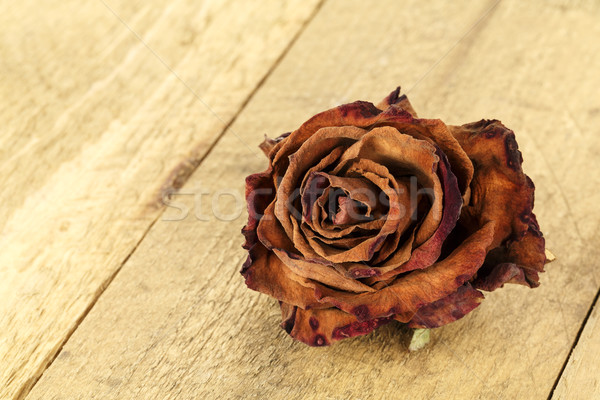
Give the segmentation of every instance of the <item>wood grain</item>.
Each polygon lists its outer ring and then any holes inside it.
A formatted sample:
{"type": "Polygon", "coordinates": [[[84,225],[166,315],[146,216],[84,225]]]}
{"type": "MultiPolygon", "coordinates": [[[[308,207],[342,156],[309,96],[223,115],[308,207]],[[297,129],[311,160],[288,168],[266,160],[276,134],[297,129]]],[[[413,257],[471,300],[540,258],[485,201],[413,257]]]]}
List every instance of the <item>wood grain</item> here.
{"type": "Polygon", "coordinates": [[[600,324],[599,320],[600,308],[596,303],[590,316],[580,337],[577,345],[573,352],[556,388],[553,393],[552,398],[557,400],[570,399],[592,399],[597,398],[600,394],[600,366],[597,361],[600,357],[600,324]]]}
{"type": "Polygon", "coordinates": [[[600,60],[599,30],[597,2],[533,2],[503,1],[493,8],[495,2],[377,2],[328,0],[279,66],[184,187],[177,200],[190,209],[182,221],[180,208],[169,207],[148,233],[30,394],[31,399],[96,398],[381,398],[512,398],[547,399],[600,284],[595,271],[600,251],[591,241],[597,237],[600,214],[592,211],[600,193],[586,189],[600,185],[600,172],[589,164],[600,150],[600,99],[597,89],[600,60]],[[535,290],[510,285],[489,295],[478,309],[462,320],[433,332],[432,345],[424,351],[408,354],[405,336],[397,325],[389,325],[368,336],[345,341],[330,348],[309,348],[290,339],[278,326],[281,318],[275,301],[246,289],[238,272],[244,253],[239,232],[246,215],[223,221],[210,212],[212,203],[226,211],[238,210],[231,196],[219,196],[224,191],[242,194],[244,176],[266,166],[232,133],[236,132],[246,142],[260,142],[263,133],[274,135],[293,129],[312,114],[337,104],[358,99],[378,101],[399,83],[405,85],[419,114],[461,124],[484,117],[500,119],[515,131],[525,160],[524,168],[536,183],[537,213],[549,246],[557,257],[535,290]],[[192,195],[206,192],[200,203],[192,195]]]}
{"type": "Polygon", "coordinates": [[[0,99],[0,233],[0,398],[17,397],[27,392],[161,212],[161,194],[192,171],[317,7],[317,1],[243,3],[227,1],[197,3],[193,1],[122,2],[44,2],[24,1],[17,4],[2,3],[0,15],[0,99]]]}

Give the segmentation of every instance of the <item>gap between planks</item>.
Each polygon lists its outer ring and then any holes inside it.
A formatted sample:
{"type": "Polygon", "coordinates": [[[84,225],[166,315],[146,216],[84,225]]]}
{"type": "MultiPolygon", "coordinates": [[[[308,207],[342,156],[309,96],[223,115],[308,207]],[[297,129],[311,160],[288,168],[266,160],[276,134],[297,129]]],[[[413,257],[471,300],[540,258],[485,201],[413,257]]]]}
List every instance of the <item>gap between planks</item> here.
{"type": "Polygon", "coordinates": [[[551,400],[552,399],[559,384],[565,372],[567,366],[573,355],[573,353],[579,343],[583,332],[594,309],[598,305],[598,301],[600,297],[600,288],[594,298],[583,320],[575,338],[570,349],[567,357],[566,357],[549,394],[547,400],[551,400]]]}

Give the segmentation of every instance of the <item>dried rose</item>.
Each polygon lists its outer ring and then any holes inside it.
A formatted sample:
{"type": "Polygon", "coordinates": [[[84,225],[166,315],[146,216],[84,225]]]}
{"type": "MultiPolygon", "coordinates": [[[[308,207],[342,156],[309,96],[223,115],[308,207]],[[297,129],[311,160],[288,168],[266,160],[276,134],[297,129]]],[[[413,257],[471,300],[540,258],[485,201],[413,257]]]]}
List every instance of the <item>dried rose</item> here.
{"type": "Polygon", "coordinates": [[[265,142],[260,146],[270,159],[267,171],[246,177],[246,186],[249,220],[243,230],[249,255],[241,271],[249,288],[265,293],[279,300],[283,319],[282,327],[293,337],[309,345],[322,346],[344,338],[365,334],[394,319],[414,328],[433,328],[455,321],[477,307],[484,296],[478,289],[490,291],[509,283],[538,287],[538,276],[546,261],[543,237],[533,212],[534,185],[521,169],[522,159],[513,132],[495,120],[485,120],[460,126],[450,126],[437,119],[419,119],[405,96],[397,88],[378,105],[360,101],[340,106],[314,116],[293,132],[265,142]]]}

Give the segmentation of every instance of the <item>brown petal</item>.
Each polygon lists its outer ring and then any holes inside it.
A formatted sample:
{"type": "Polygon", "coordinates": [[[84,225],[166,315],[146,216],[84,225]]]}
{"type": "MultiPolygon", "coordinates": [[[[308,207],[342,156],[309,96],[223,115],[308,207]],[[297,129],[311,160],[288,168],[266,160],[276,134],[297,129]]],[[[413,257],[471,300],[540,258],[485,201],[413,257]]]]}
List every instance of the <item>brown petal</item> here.
{"type": "Polygon", "coordinates": [[[539,272],[543,272],[543,268],[546,261],[545,250],[545,241],[540,232],[534,217],[530,221],[530,225],[528,230],[523,237],[515,241],[508,241],[503,245],[493,250],[489,253],[483,266],[478,273],[477,279],[473,283],[475,287],[485,290],[491,291],[503,286],[504,283],[515,283],[524,285],[532,288],[539,286],[539,272]]]}
{"type": "MultiPolygon", "coordinates": [[[[408,221],[404,220],[400,225],[398,230],[390,237],[384,243],[370,263],[371,267],[356,263],[347,263],[339,266],[345,270],[347,275],[357,278],[366,277],[376,277],[388,271],[397,267],[409,259],[414,239],[414,228],[406,227],[414,213],[414,207],[418,205],[404,199],[404,218],[408,217],[408,221]]],[[[363,158],[351,159],[343,165],[339,165],[340,171],[349,176],[363,176],[373,182],[386,193],[391,190],[404,194],[410,193],[410,189],[406,187],[406,179],[395,179],[386,167],[368,159],[363,158]]],[[[370,285],[372,282],[367,281],[370,285]]]]}
{"type": "MultiPolygon", "coordinates": [[[[333,224],[338,225],[353,225],[361,221],[357,216],[361,216],[360,209],[360,203],[347,196],[339,197],[338,204],[338,209],[332,219],[333,224]]],[[[366,216],[368,216],[369,210],[366,216]]]]}
{"type": "MultiPolygon", "coordinates": [[[[302,229],[297,222],[292,221],[295,227],[293,241],[304,255],[315,252],[325,259],[334,263],[369,261],[381,247],[387,237],[403,229],[410,217],[406,212],[404,204],[408,204],[409,194],[405,193],[401,194],[397,191],[389,192],[390,203],[388,213],[381,228],[375,235],[357,243],[351,248],[332,247],[326,242],[302,229]],[[310,250],[305,250],[305,246],[310,246],[310,250]]],[[[369,210],[376,206],[375,193],[379,191],[367,179],[335,176],[322,173],[317,174],[327,178],[332,186],[343,189],[346,194],[367,205],[369,210]]],[[[387,183],[382,184],[389,187],[387,183]]]]}
{"type": "MultiPolygon", "coordinates": [[[[263,245],[269,250],[275,253],[277,258],[283,262],[293,275],[296,275],[310,280],[310,282],[303,281],[303,285],[313,288],[312,280],[343,290],[359,292],[366,291],[371,291],[370,287],[346,277],[333,268],[329,262],[325,262],[316,258],[307,258],[300,256],[291,241],[285,234],[279,222],[275,217],[273,213],[274,204],[272,203],[265,211],[265,216],[260,222],[257,230],[258,238],[263,245]]],[[[314,290],[312,296],[314,299],[314,290]]]]}
{"type": "MultiPolygon", "coordinates": [[[[378,254],[369,265],[362,263],[349,263],[335,264],[334,266],[341,271],[347,276],[355,278],[373,277],[372,279],[376,280],[379,275],[397,267],[405,262],[409,259],[414,238],[414,233],[402,238],[402,243],[399,247],[398,245],[402,232],[396,231],[397,237],[393,237],[393,242],[389,239],[384,243],[378,254]],[[374,264],[386,259],[383,264],[375,265],[374,264]]],[[[333,173],[341,174],[347,176],[359,176],[368,179],[379,187],[382,191],[386,192],[393,189],[399,193],[400,187],[395,179],[386,167],[368,159],[364,158],[356,158],[350,159],[338,165],[333,173]]],[[[353,228],[342,230],[343,234],[348,234],[353,228]]],[[[318,231],[321,235],[325,236],[326,231],[318,231]]],[[[433,165],[425,169],[433,169],[433,165]]],[[[367,280],[371,285],[374,281],[367,280]]]]}
{"type": "Polygon", "coordinates": [[[453,174],[456,176],[459,188],[463,194],[463,202],[468,205],[470,197],[470,187],[474,172],[474,167],[466,152],[462,148],[458,142],[453,136],[448,127],[440,119],[420,119],[418,123],[427,128],[427,132],[426,136],[432,139],[435,143],[447,157],[453,174]]]}
{"type": "Polygon", "coordinates": [[[428,268],[415,271],[397,278],[392,284],[374,293],[350,294],[334,290],[321,285],[316,290],[317,297],[348,313],[355,315],[359,321],[363,321],[397,314],[396,318],[407,323],[419,309],[425,305],[436,301],[451,294],[472,277],[482,264],[485,258],[487,248],[492,240],[494,231],[494,223],[490,222],[473,234],[445,259],[437,262],[428,268]]]}
{"type": "Polygon", "coordinates": [[[309,241],[317,240],[322,243],[326,244],[335,249],[342,250],[348,250],[353,248],[359,245],[366,240],[376,235],[376,232],[371,231],[365,233],[361,236],[353,237],[343,237],[336,239],[331,239],[324,237],[318,235],[307,226],[301,226],[302,231],[306,236],[309,241]]]}
{"type": "Polygon", "coordinates": [[[341,127],[345,126],[362,127],[367,127],[372,125],[381,111],[375,107],[372,103],[362,101],[358,101],[353,103],[342,105],[318,114],[314,116],[304,123],[285,140],[277,144],[270,154],[276,175],[282,175],[289,164],[288,157],[295,152],[314,134],[322,128],[341,127]]]}
{"type": "Polygon", "coordinates": [[[324,259],[333,263],[356,262],[368,261],[372,258],[376,251],[380,249],[383,242],[387,237],[397,231],[401,220],[399,214],[401,213],[397,194],[391,193],[390,210],[380,231],[374,236],[369,238],[349,250],[338,249],[328,245],[317,238],[309,237],[301,230],[299,222],[295,219],[291,219],[293,229],[292,241],[298,250],[305,256],[310,257],[315,253],[324,259]]]}
{"type": "MultiPolygon", "coordinates": [[[[377,186],[368,180],[363,178],[349,177],[343,177],[332,175],[322,172],[313,172],[307,180],[307,186],[311,181],[320,177],[328,182],[327,186],[340,189],[345,193],[346,197],[360,203],[366,207],[366,216],[370,216],[375,210],[378,204],[378,196],[381,191],[377,186]]],[[[303,204],[303,211],[308,211],[312,209],[312,205],[308,201],[303,204]]],[[[358,212],[350,213],[346,214],[347,217],[356,216],[358,212]]],[[[357,223],[360,221],[350,221],[349,219],[347,223],[353,222],[357,223]]],[[[335,225],[343,225],[343,224],[334,222],[335,225]]],[[[307,222],[310,221],[310,218],[306,218],[307,222]]],[[[349,203],[348,207],[355,203],[349,203]]]]}
{"type": "MultiPolygon", "coordinates": [[[[531,214],[531,221],[528,230],[522,238],[512,241],[507,244],[508,255],[507,260],[516,264],[524,268],[527,276],[528,271],[537,272],[543,272],[544,266],[547,261],[545,249],[545,241],[533,214],[531,214]]],[[[537,279],[534,285],[537,286],[537,279]]]]}
{"type": "Polygon", "coordinates": [[[315,298],[313,289],[309,286],[304,285],[305,279],[295,274],[287,268],[275,254],[267,249],[261,244],[257,244],[249,250],[248,257],[242,268],[241,273],[244,276],[246,285],[251,289],[267,294],[279,300],[304,308],[326,308],[331,306],[322,302],[318,302],[315,298]]]}
{"type": "Polygon", "coordinates": [[[412,251],[409,261],[386,273],[375,279],[387,279],[393,276],[405,272],[425,268],[435,262],[441,254],[442,246],[450,233],[454,229],[461,210],[462,203],[455,176],[451,171],[449,163],[443,152],[438,149],[437,153],[440,159],[437,172],[442,183],[444,196],[443,201],[443,213],[441,221],[435,233],[424,243],[412,251]]]}
{"type": "MultiPolygon", "coordinates": [[[[344,177],[364,179],[368,181],[367,188],[379,193],[386,193],[391,190],[398,192],[398,187],[394,185],[394,178],[385,167],[376,164],[369,160],[354,160],[344,163],[346,167],[345,172],[339,165],[331,172],[344,177]]],[[[332,224],[325,222],[320,223],[315,220],[316,214],[313,209],[313,222],[310,227],[322,237],[333,239],[348,235],[357,231],[380,230],[385,222],[385,218],[379,218],[379,213],[388,212],[384,209],[378,209],[374,216],[377,220],[360,223],[347,227],[337,227],[332,224]]],[[[327,188],[321,198],[317,200],[318,206],[323,207],[328,198],[327,188]]],[[[366,203],[372,200],[362,199],[366,203]]]]}
{"type": "Polygon", "coordinates": [[[307,219],[311,218],[310,214],[312,207],[312,205],[320,193],[327,185],[327,181],[321,176],[317,176],[316,173],[324,170],[338,160],[342,153],[345,151],[346,147],[342,146],[338,146],[332,150],[316,165],[307,170],[300,185],[300,193],[302,200],[302,211],[309,213],[307,219]],[[319,182],[310,183],[309,180],[315,179],[316,177],[319,182]],[[314,185],[321,186],[323,187],[317,187],[314,185]]]}
{"type": "Polygon", "coordinates": [[[379,115],[377,125],[380,126],[390,126],[395,128],[400,132],[421,139],[425,138],[439,146],[449,159],[453,172],[457,178],[460,190],[463,195],[463,201],[467,204],[470,196],[469,189],[473,174],[473,165],[465,151],[454,137],[449,127],[441,121],[437,119],[420,119],[414,118],[406,111],[395,106],[391,106],[379,115]]]}
{"type": "Polygon", "coordinates": [[[442,215],[442,200],[443,196],[441,186],[436,173],[439,158],[436,154],[436,147],[427,141],[419,140],[407,135],[399,133],[396,129],[387,126],[373,129],[347,150],[341,157],[338,166],[334,172],[343,169],[348,162],[358,159],[367,159],[386,167],[393,176],[402,176],[411,175],[416,176],[418,181],[426,188],[433,188],[434,196],[430,210],[417,234],[416,240],[418,244],[430,237],[439,225],[442,215]]]}
{"type": "MultiPolygon", "coordinates": [[[[400,213],[398,207],[390,209],[388,217],[376,238],[369,239],[350,251],[345,251],[329,248],[307,238],[302,232],[299,223],[290,213],[289,200],[293,195],[298,180],[307,169],[306,165],[312,165],[325,154],[325,150],[332,147],[327,141],[333,139],[337,145],[343,140],[352,139],[367,143],[372,142],[377,142],[379,147],[386,148],[388,157],[396,168],[404,168],[410,171],[415,170],[416,175],[428,176],[435,170],[434,165],[438,158],[435,154],[435,147],[426,142],[417,140],[405,135],[401,135],[391,127],[377,128],[365,134],[363,130],[351,126],[343,128],[323,128],[310,137],[307,141],[291,158],[290,166],[278,187],[275,213],[294,245],[305,257],[313,258],[317,255],[334,263],[352,262],[369,260],[380,247],[387,236],[398,231],[398,219],[396,214],[400,213]],[[391,145],[397,152],[391,152],[385,145],[391,145]]],[[[366,147],[359,147],[355,150],[359,156],[362,149],[368,152],[374,151],[366,147]]],[[[351,146],[342,156],[352,157],[351,146]]],[[[433,209],[437,216],[442,213],[439,205],[433,209]]],[[[399,206],[398,199],[393,199],[392,204],[399,206]]],[[[376,152],[368,158],[380,157],[376,152]]],[[[437,203],[441,203],[441,198],[437,203]]]]}
{"type": "Polygon", "coordinates": [[[533,186],[523,173],[521,166],[522,160],[521,154],[516,143],[514,133],[495,120],[481,120],[481,121],[457,127],[452,127],[452,132],[477,167],[472,184],[472,195],[470,204],[464,208],[462,220],[469,222],[473,225],[480,226],[486,221],[496,221],[497,225],[491,248],[497,247],[514,232],[520,237],[528,228],[528,224],[520,219],[519,215],[530,215],[533,204],[533,186]]]}
{"type": "Polygon", "coordinates": [[[414,239],[414,232],[416,224],[416,210],[418,205],[416,201],[411,201],[409,178],[403,178],[401,179],[395,179],[394,186],[399,192],[399,204],[401,205],[402,213],[399,223],[398,228],[390,238],[386,240],[376,255],[372,260],[373,265],[377,265],[382,273],[386,270],[382,268],[381,263],[387,260],[390,261],[384,266],[389,266],[393,262],[389,259],[400,252],[398,246],[412,248],[412,243],[414,239]]]}
{"type": "Polygon", "coordinates": [[[442,326],[460,319],[478,306],[484,297],[482,293],[474,289],[468,282],[464,285],[459,287],[457,291],[439,300],[420,308],[407,325],[411,328],[434,328],[442,326]]]}
{"type": "Polygon", "coordinates": [[[246,240],[243,246],[245,249],[249,249],[257,242],[256,231],[259,221],[262,217],[266,208],[275,199],[275,191],[271,176],[271,170],[270,168],[263,172],[251,175],[246,178],[246,185],[245,194],[248,212],[248,221],[246,225],[242,230],[246,240]]]}
{"type": "Polygon", "coordinates": [[[322,196],[329,193],[329,183],[326,177],[311,171],[307,176],[306,183],[300,188],[302,213],[302,220],[309,223],[319,220],[319,205],[323,206],[322,202],[315,204],[324,197],[322,196]]]}
{"type": "Polygon", "coordinates": [[[412,117],[417,118],[417,114],[405,94],[400,95],[401,91],[401,87],[397,87],[397,88],[378,104],[377,103],[377,108],[383,111],[385,111],[389,106],[393,105],[404,110],[409,113],[412,117]]]}
{"type": "Polygon", "coordinates": [[[360,222],[349,226],[337,226],[331,223],[327,222],[328,214],[325,209],[330,195],[330,188],[326,188],[322,195],[317,200],[313,206],[311,214],[312,219],[308,225],[313,232],[318,235],[326,241],[326,239],[336,240],[351,234],[356,234],[360,232],[367,232],[375,230],[380,230],[385,222],[385,215],[371,221],[360,222]]]}
{"type": "Polygon", "coordinates": [[[267,157],[275,146],[280,142],[289,136],[291,132],[287,132],[274,139],[270,139],[265,134],[265,137],[263,141],[259,146],[259,147],[267,157]]]}
{"type": "Polygon", "coordinates": [[[493,291],[498,288],[502,287],[506,283],[513,283],[533,287],[538,286],[529,282],[528,281],[523,269],[512,263],[500,263],[502,264],[497,264],[492,267],[491,271],[487,272],[485,276],[479,277],[474,281],[474,285],[476,288],[488,291],[493,291]]]}
{"type": "Polygon", "coordinates": [[[392,318],[381,318],[373,320],[360,322],[353,316],[335,308],[322,309],[318,310],[303,310],[281,302],[282,318],[283,321],[281,325],[284,330],[294,338],[302,342],[311,346],[322,346],[329,345],[338,340],[356,336],[368,334],[378,327],[387,323],[391,322],[392,318]]]}
{"type": "MultiPolygon", "coordinates": [[[[328,265],[307,261],[303,258],[285,250],[275,248],[271,250],[280,258],[281,261],[298,275],[335,288],[346,291],[359,293],[364,292],[373,292],[374,289],[357,280],[348,278],[342,275],[335,269],[328,265]]],[[[310,286],[314,288],[311,284],[310,286]]]]}
{"type": "MultiPolygon", "coordinates": [[[[402,175],[409,173],[424,178],[435,171],[435,166],[438,160],[435,147],[427,141],[416,139],[408,135],[400,133],[397,129],[387,126],[375,128],[369,131],[354,144],[346,150],[339,162],[340,166],[347,161],[358,159],[368,159],[384,166],[393,174],[402,175]]],[[[334,172],[342,169],[344,167],[337,167],[334,172]]]]}
{"type": "MultiPolygon", "coordinates": [[[[299,190],[300,183],[309,169],[315,165],[330,153],[333,148],[344,145],[348,146],[362,137],[367,132],[362,129],[354,127],[329,127],[321,129],[309,138],[300,149],[289,158],[289,167],[285,172],[277,188],[275,214],[281,223],[288,237],[292,237],[294,228],[291,220],[296,218],[292,215],[294,198],[298,198],[302,195],[299,190]]],[[[295,211],[300,213],[300,209],[295,211]]]]}

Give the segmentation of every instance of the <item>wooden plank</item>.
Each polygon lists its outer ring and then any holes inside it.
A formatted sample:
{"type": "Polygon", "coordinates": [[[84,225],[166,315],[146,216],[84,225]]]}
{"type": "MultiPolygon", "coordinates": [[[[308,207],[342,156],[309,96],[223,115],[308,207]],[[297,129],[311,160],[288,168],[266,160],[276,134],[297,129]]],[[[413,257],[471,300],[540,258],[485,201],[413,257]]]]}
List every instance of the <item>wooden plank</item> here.
{"type": "Polygon", "coordinates": [[[597,4],[502,1],[483,21],[479,18],[495,3],[448,2],[377,2],[329,0],[201,167],[191,176],[178,200],[190,208],[187,219],[172,221],[182,214],[170,207],[152,229],[31,392],[31,399],[92,398],[372,398],[547,398],[599,286],[594,270],[600,251],[587,240],[596,234],[600,213],[589,213],[600,194],[577,191],[600,184],[600,173],[587,164],[599,150],[600,102],[597,91],[600,43],[591,39],[600,33],[597,4]],[[310,348],[292,341],[278,326],[281,317],[275,301],[246,289],[238,271],[245,256],[239,232],[245,221],[245,215],[223,221],[210,212],[212,201],[225,212],[238,210],[231,197],[219,196],[225,189],[241,196],[244,176],[265,167],[231,132],[238,132],[245,141],[258,143],[265,132],[273,135],[293,129],[309,116],[335,104],[360,99],[377,101],[399,82],[409,89],[419,82],[409,93],[419,114],[458,123],[496,117],[515,130],[526,161],[524,167],[537,184],[537,213],[549,246],[558,258],[542,277],[542,287],[533,290],[513,285],[487,295],[487,300],[467,318],[435,331],[429,349],[408,355],[402,330],[391,324],[368,336],[347,340],[329,348],[310,348]],[[440,58],[479,20],[474,29],[440,62],[440,58]],[[206,192],[201,202],[194,202],[191,195],[206,192]],[[208,221],[195,218],[194,214],[209,217],[208,221]]]}
{"type": "Polygon", "coordinates": [[[318,1],[295,1],[284,4],[275,0],[257,3],[184,1],[141,3],[109,1],[82,2],[36,2],[2,3],[0,15],[0,99],[0,273],[0,398],[10,398],[27,392],[163,209],[159,192],[167,190],[191,172],[317,8],[318,1]]]}
{"type": "Polygon", "coordinates": [[[562,400],[563,399],[594,399],[600,397],[600,367],[598,360],[600,357],[600,324],[599,320],[600,308],[597,301],[587,321],[576,346],[571,355],[563,373],[552,396],[552,399],[562,400]]]}

